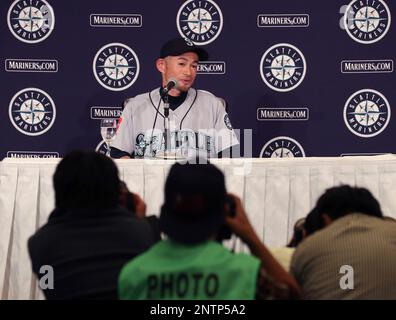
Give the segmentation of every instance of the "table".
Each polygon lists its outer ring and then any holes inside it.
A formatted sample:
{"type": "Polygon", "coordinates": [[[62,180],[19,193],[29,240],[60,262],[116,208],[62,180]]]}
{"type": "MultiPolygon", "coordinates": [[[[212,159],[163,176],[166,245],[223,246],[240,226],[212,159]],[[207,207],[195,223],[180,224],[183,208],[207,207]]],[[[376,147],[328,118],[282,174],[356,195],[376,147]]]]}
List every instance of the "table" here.
{"type": "MultiPolygon", "coordinates": [[[[216,165],[225,173],[227,190],[241,197],[249,217],[256,231],[266,245],[274,247],[284,246],[291,237],[295,221],[306,215],[326,188],[342,184],[356,185],[368,188],[379,201],[385,215],[396,217],[396,155],[382,155],[380,156],[328,158],[260,159],[215,159],[211,162],[216,165]]],[[[37,229],[46,222],[49,214],[54,206],[54,193],[52,185],[52,176],[59,159],[7,159],[0,162],[0,296],[4,299],[42,299],[42,294],[37,288],[37,282],[31,271],[31,266],[27,250],[27,240],[37,229]]],[[[121,179],[125,181],[131,191],[139,193],[147,203],[147,214],[158,214],[163,198],[164,183],[169,169],[173,162],[168,160],[138,160],[116,160],[121,179]]],[[[226,246],[235,247],[236,251],[247,251],[246,247],[236,238],[227,242],[226,246]]]]}

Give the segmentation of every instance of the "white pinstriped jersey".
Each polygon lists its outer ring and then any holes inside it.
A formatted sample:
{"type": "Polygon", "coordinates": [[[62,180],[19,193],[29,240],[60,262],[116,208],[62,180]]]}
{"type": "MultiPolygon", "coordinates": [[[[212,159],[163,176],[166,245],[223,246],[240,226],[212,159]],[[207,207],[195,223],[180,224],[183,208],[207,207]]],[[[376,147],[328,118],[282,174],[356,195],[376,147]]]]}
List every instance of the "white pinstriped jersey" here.
{"type": "MultiPolygon", "coordinates": [[[[197,154],[207,157],[216,157],[219,152],[239,143],[221,100],[207,91],[196,90],[191,88],[188,92],[185,100],[179,107],[174,110],[169,109],[170,129],[170,143],[171,151],[185,157],[189,157],[197,154]]],[[[124,108],[118,130],[112,146],[133,155],[138,158],[147,157],[153,157],[159,152],[165,150],[164,127],[165,122],[163,102],[161,101],[156,121],[156,109],[160,100],[159,87],[150,92],[138,95],[130,99],[124,108]]]]}

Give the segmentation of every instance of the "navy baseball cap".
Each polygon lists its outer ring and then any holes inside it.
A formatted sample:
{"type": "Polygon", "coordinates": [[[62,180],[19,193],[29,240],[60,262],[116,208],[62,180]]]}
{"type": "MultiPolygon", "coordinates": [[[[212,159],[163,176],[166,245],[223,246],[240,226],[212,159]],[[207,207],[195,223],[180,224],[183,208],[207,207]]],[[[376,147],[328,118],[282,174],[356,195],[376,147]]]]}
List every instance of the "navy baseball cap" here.
{"type": "Polygon", "coordinates": [[[165,201],[162,207],[160,217],[160,227],[162,231],[175,241],[186,244],[195,244],[207,240],[210,236],[215,235],[225,221],[224,203],[227,195],[226,191],[224,174],[218,168],[211,164],[181,164],[177,163],[171,168],[165,184],[165,201]]]}
{"type": "Polygon", "coordinates": [[[187,52],[193,52],[197,54],[200,61],[204,61],[208,60],[209,56],[206,50],[202,48],[195,45],[191,40],[183,38],[177,38],[167,41],[162,47],[160,53],[160,58],[164,58],[168,56],[177,56],[187,52]]]}

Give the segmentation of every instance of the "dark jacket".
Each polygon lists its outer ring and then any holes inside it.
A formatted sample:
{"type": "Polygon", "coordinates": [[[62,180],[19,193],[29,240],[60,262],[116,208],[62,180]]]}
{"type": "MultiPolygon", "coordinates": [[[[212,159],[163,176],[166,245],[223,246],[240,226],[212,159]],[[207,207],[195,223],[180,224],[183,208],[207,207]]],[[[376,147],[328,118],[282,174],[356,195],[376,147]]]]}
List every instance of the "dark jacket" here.
{"type": "Polygon", "coordinates": [[[145,251],[160,239],[159,231],[154,228],[149,220],[136,218],[131,212],[121,209],[96,211],[78,210],[63,212],[57,209],[52,212],[46,225],[39,229],[28,241],[28,247],[34,273],[40,278],[44,274],[39,274],[40,267],[44,265],[51,265],[54,271],[54,289],[45,289],[44,293],[47,299],[117,299],[117,292],[118,276],[122,266],[137,255],[145,251]]]}

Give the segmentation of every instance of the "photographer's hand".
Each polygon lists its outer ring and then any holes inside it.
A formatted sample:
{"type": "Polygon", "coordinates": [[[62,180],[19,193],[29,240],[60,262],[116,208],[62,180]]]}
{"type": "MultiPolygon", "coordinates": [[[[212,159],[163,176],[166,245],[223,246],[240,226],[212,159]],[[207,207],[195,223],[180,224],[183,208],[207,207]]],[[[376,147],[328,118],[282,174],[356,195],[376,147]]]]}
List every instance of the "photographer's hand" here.
{"type": "Polygon", "coordinates": [[[292,292],[294,297],[299,297],[301,294],[300,288],[294,278],[285,270],[283,268],[261,241],[254,230],[247,216],[240,199],[236,195],[229,194],[234,200],[236,208],[236,213],[235,217],[226,216],[226,223],[229,227],[237,236],[241,238],[244,243],[248,246],[252,254],[261,260],[261,265],[272,278],[280,283],[286,284],[292,292]]]}
{"type": "Polygon", "coordinates": [[[235,204],[235,211],[236,213],[234,217],[227,215],[226,218],[226,223],[235,235],[241,238],[245,243],[250,242],[254,240],[254,238],[258,238],[251,224],[248,219],[245,211],[242,205],[240,198],[232,194],[228,194],[233,200],[235,204]]]}
{"type": "Polygon", "coordinates": [[[132,193],[132,194],[134,198],[136,212],[135,212],[137,217],[140,218],[144,218],[146,215],[146,211],[147,207],[145,202],[144,201],[138,194],[134,193],[132,193]]]}

